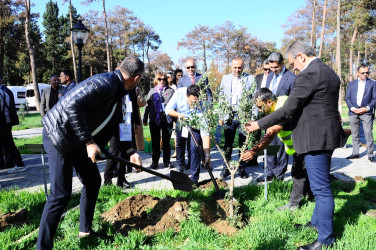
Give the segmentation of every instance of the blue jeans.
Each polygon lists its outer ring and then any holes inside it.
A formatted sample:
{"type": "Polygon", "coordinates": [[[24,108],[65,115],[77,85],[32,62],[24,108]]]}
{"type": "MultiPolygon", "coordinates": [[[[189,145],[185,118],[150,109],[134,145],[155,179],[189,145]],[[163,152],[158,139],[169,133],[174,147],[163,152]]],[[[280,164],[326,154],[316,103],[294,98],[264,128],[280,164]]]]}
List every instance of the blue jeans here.
{"type": "Polygon", "coordinates": [[[219,145],[220,145],[220,141],[222,133],[222,125],[221,127],[218,123],[215,131],[215,140],[218,144],[219,145]]]}
{"type": "Polygon", "coordinates": [[[322,151],[314,151],[310,152],[305,155],[305,162],[309,180],[311,189],[315,198],[315,206],[311,220],[311,223],[318,228],[318,241],[324,244],[330,244],[334,243],[333,228],[334,200],[330,184],[330,180],[329,178],[330,174],[331,158],[333,151],[329,150],[324,150],[322,151]]]}

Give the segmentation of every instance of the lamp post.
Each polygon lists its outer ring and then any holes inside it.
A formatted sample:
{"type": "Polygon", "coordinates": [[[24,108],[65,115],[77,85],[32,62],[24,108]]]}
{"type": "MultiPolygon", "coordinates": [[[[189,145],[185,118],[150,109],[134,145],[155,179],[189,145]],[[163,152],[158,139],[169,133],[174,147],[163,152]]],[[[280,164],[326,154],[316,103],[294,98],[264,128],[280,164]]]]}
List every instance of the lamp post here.
{"type": "Polygon", "coordinates": [[[82,68],[81,67],[81,52],[84,45],[85,44],[88,37],[89,31],[89,29],[88,29],[83,25],[82,20],[78,20],[77,24],[75,25],[71,29],[72,34],[74,43],[75,43],[78,48],[79,52],[78,71],[78,75],[77,84],[80,83],[81,79],[82,68]]]}

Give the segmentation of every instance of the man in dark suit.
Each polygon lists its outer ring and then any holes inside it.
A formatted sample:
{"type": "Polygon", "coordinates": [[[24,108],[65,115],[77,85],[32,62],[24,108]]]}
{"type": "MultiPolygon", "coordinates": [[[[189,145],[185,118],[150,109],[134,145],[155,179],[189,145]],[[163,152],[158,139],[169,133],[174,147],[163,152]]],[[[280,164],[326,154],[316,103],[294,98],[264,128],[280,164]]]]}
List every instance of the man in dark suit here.
{"type": "Polygon", "coordinates": [[[294,149],[299,154],[304,154],[304,158],[305,162],[311,189],[314,195],[316,203],[311,221],[304,226],[309,227],[314,227],[318,229],[318,239],[312,243],[308,245],[300,247],[300,249],[320,249],[325,245],[330,245],[334,242],[333,227],[334,200],[330,184],[330,171],[331,157],[334,149],[341,146],[343,138],[343,131],[340,122],[340,116],[338,110],[338,102],[340,85],[340,81],[336,73],[318,58],[315,57],[315,52],[313,48],[300,41],[295,41],[289,47],[287,51],[290,65],[300,72],[295,81],[294,87],[287,100],[284,106],[265,117],[255,122],[246,123],[246,129],[250,132],[260,129],[265,129],[287,119],[291,118],[294,124],[292,135],[294,149]]]}
{"type": "MultiPolygon", "coordinates": [[[[295,74],[290,71],[285,67],[284,63],[284,59],[281,53],[276,52],[271,54],[268,58],[269,65],[271,72],[268,76],[266,83],[266,88],[270,89],[276,97],[281,96],[288,96],[293,88],[295,78],[295,74]]],[[[283,142],[276,136],[273,141],[269,145],[280,145],[277,155],[271,156],[267,156],[267,180],[271,181],[274,177],[282,181],[284,179],[284,175],[287,170],[288,162],[288,155],[285,150],[283,142]]],[[[260,182],[264,181],[264,177],[261,177],[256,180],[260,182]]]]}
{"type": "Polygon", "coordinates": [[[271,70],[270,68],[268,59],[265,59],[263,63],[263,68],[264,72],[265,73],[256,75],[255,79],[257,86],[257,90],[261,88],[265,88],[266,86],[266,81],[271,70]]]}
{"type": "Polygon", "coordinates": [[[367,143],[367,155],[370,162],[375,162],[375,158],[373,153],[374,149],[373,136],[372,132],[373,128],[373,124],[374,108],[376,96],[376,82],[368,78],[369,72],[369,67],[363,64],[358,67],[357,71],[358,79],[350,82],[347,89],[346,96],[346,102],[349,109],[349,115],[352,138],[353,151],[351,156],[347,157],[347,159],[354,159],[359,158],[359,133],[360,121],[362,122],[365,136],[367,143]]]}
{"type": "Polygon", "coordinates": [[[23,161],[19,151],[15,145],[12,134],[12,126],[20,124],[16,110],[13,92],[4,85],[2,77],[0,75],[0,139],[0,144],[3,150],[6,157],[7,162],[6,163],[7,167],[12,167],[14,161],[16,166],[10,169],[7,173],[14,173],[26,171],[26,168],[23,161]]]}
{"type": "Polygon", "coordinates": [[[51,86],[43,90],[42,93],[40,107],[41,116],[43,117],[57,102],[58,100],[63,94],[65,90],[65,86],[61,86],[59,83],[59,77],[56,75],[51,75],[50,80],[50,82],[51,86]]]}

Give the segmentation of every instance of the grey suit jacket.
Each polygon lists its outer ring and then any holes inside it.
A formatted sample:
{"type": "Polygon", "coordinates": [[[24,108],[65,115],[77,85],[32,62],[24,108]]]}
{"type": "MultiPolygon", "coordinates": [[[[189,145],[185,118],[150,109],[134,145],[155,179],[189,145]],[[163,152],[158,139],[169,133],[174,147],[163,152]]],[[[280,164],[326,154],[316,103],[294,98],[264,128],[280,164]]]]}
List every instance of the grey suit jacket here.
{"type": "MultiPolygon", "coordinates": [[[[42,91],[40,107],[41,116],[43,116],[53,107],[49,107],[49,103],[51,90],[51,86],[47,88],[46,88],[43,90],[42,91]]],[[[65,86],[59,85],[58,90],[58,95],[61,96],[62,96],[66,88],[65,86]]]]}
{"type": "MultiPolygon", "coordinates": [[[[294,85],[294,80],[295,82],[296,75],[287,69],[285,69],[285,70],[282,77],[280,81],[276,92],[276,96],[279,97],[277,96],[289,95],[294,85]]],[[[266,88],[270,88],[270,84],[274,76],[274,73],[272,72],[270,73],[269,74],[266,83],[266,88]]]]}

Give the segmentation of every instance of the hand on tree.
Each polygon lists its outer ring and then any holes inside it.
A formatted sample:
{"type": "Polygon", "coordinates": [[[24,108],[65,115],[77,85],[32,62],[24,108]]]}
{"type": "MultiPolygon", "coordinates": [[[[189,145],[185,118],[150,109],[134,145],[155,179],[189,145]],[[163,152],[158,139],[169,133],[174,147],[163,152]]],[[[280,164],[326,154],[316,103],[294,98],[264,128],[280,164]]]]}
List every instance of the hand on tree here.
{"type": "Polygon", "coordinates": [[[248,150],[244,152],[241,155],[241,159],[244,161],[249,161],[253,159],[256,155],[256,152],[255,152],[251,150],[248,150]]]}
{"type": "Polygon", "coordinates": [[[245,129],[246,129],[248,133],[261,129],[260,128],[258,125],[257,121],[250,121],[252,122],[247,122],[245,125],[245,129]]]}

